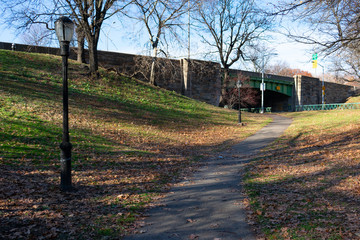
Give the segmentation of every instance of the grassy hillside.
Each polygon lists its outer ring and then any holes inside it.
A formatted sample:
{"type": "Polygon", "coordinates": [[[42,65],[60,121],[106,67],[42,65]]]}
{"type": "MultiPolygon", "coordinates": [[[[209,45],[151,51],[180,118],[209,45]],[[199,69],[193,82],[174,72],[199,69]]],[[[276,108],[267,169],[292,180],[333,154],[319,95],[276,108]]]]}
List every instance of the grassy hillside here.
{"type": "Polygon", "coordinates": [[[353,96],[355,97],[351,97],[347,99],[346,103],[360,103],[360,96],[353,96]]]}
{"type": "Polygon", "coordinates": [[[83,66],[70,60],[69,69],[69,82],[70,140],[73,145],[73,182],[77,191],[69,193],[59,192],[59,147],[62,131],[62,94],[61,59],[56,56],[33,54],[0,50],[0,208],[1,225],[0,238],[8,239],[15,238],[31,239],[41,236],[46,238],[81,239],[118,238],[135,228],[134,221],[140,217],[144,209],[149,206],[167,190],[171,184],[185,174],[189,174],[201,158],[205,158],[253,133],[270,121],[267,117],[245,113],[243,117],[248,126],[242,127],[237,126],[237,112],[218,108],[149,85],[131,78],[100,70],[101,79],[89,79],[83,66]]]}
{"type": "Polygon", "coordinates": [[[248,206],[252,211],[250,218],[257,224],[260,235],[266,239],[359,239],[360,213],[360,110],[334,110],[332,111],[318,111],[291,113],[284,115],[293,118],[293,122],[284,135],[280,139],[267,149],[254,161],[248,166],[246,181],[246,187],[249,198],[247,202],[248,206]]]}

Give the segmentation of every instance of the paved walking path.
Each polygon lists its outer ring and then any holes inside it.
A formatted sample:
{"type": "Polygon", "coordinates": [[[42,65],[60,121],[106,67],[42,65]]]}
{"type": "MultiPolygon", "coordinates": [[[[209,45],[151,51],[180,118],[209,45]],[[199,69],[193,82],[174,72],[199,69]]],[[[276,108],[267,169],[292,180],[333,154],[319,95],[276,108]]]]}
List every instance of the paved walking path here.
{"type": "Polygon", "coordinates": [[[172,240],[183,239],[236,240],[249,240],[255,238],[249,226],[246,221],[246,213],[242,202],[244,198],[241,193],[241,176],[244,164],[249,157],[279,137],[290,124],[291,120],[283,117],[274,115],[273,117],[274,121],[253,135],[233,147],[229,150],[220,154],[215,158],[209,160],[206,165],[197,172],[189,179],[179,184],[162,201],[161,207],[154,208],[149,211],[149,217],[145,221],[145,225],[141,230],[142,234],[125,237],[126,240],[161,240],[168,239],[172,240]]]}

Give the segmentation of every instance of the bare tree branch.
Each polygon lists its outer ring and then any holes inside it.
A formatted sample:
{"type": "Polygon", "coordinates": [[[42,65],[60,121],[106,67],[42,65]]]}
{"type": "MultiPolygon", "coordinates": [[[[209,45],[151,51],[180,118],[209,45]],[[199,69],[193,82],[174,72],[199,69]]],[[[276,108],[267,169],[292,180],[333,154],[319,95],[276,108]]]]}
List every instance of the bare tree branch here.
{"type": "Polygon", "coordinates": [[[181,25],[181,21],[180,17],[189,9],[186,6],[189,0],[134,0],[133,5],[135,6],[136,12],[126,13],[127,17],[134,19],[143,23],[147,32],[149,36],[149,41],[152,47],[153,51],[153,62],[152,67],[150,73],[150,78],[149,80],[151,84],[155,85],[155,71],[157,56],[159,52],[159,45],[167,41],[166,39],[171,36],[168,35],[171,34],[177,38],[177,33],[176,29],[181,25]]]}
{"type": "Polygon", "coordinates": [[[298,3],[293,3],[293,1],[284,1],[276,5],[277,11],[275,14],[285,15],[291,13],[294,20],[299,20],[308,24],[312,30],[308,32],[297,33],[294,29],[288,29],[286,35],[290,38],[298,42],[315,46],[321,52],[326,56],[337,58],[342,55],[342,62],[335,60],[337,66],[334,66],[334,69],[341,70],[346,73],[352,72],[353,75],[359,76],[360,66],[356,60],[360,56],[357,50],[360,43],[360,2],[357,0],[309,0],[298,3]]]}
{"type": "Polygon", "coordinates": [[[3,4],[11,7],[3,11],[6,13],[6,20],[9,25],[14,24],[18,29],[25,30],[36,24],[44,24],[50,30],[54,30],[53,24],[57,18],[62,15],[68,15],[74,19],[76,25],[81,29],[76,32],[78,33],[83,32],[87,40],[89,48],[89,54],[90,72],[93,73],[97,72],[98,67],[97,52],[97,47],[100,35],[101,27],[104,21],[115,14],[121,11],[131,3],[131,1],[121,0],[51,0],[47,1],[35,0],[0,0],[3,4]]]}
{"type": "Polygon", "coordinates": [[[229,68],[241,58],[244,58],[244,53],[254,42],[259,41],[264,32],[271,27],[270,18],[263,11],[258,8],[253,0],[222,0],[218,1],[212,0],[210,1],[199,1],[197,5],[197,14],[195,19],[198,23],[199,34],[205,44],[206,42],[211,48],[215,48],[221,64],[224,69],[223,86],[223,92],[222,94],[224,97],[229,73],[229,68]]]}

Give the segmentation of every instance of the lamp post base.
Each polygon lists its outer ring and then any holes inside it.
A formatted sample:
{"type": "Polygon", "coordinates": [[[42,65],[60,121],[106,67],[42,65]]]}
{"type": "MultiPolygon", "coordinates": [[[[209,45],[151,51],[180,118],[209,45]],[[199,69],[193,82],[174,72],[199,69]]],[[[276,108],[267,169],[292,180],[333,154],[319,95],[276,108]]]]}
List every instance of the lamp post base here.
{"type": "Polygon", "coordinates": [[[71,152],[72,146],[70,142],[64,142],[60,144],[61,154],[60,160],[61,168],[61,180],[60,187],[62,191],[71,191],[72,189],[71,167],[71,152]]]}

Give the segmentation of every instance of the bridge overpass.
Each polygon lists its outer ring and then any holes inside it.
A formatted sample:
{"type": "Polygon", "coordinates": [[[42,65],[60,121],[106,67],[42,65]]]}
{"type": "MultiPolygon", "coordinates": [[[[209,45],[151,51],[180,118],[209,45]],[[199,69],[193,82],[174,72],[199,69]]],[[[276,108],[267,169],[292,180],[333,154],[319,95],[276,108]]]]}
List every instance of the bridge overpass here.
{"type": "MultiPolygon", "coordinates": [[[[158,86],[213,105],[219,105],[219,101],[221,92],[221,78],[222,74],[221,65],[215,62],[187,59],[168,59],[158,58],[159,66],[156,82],[158,86]]],[[[264,96],[264,107],[271,107],[273,111],[294,111],[296,106],[319,104],[321,103],[321,81],[317,78],[311,78],[299,75],[292,77],[287,77],[275,75],[265,75],[266,90],[264,96]]],[[[119,72],[133,77],[135,72],[140,72],[137,68],[142,67],[135,62],[140,59],[146,59],[151,62],[153,57],[113,52],[102,51],[98,51],[99,62],[100,66],[115,68],[119,72]]],[[[325,103],[342,103],[355,91],[354,87],[335,83],[325,82],[325,103]]],[[[44,47],[21,44],[16,44],[16,51],[23,51],[59,55],[59,48],[44,47]]],[[[237,70],[231,70],[230,75],[237,76],[238,72],[250,77],[250,86],[256,89],[260,89],[261,77],[260,73],[237,70]]],[[[12,43],[0,42],[0,49],[12,50],[12,43]]],[[[71,48],[70,59],[76,59],[76,48],[71,48]]],[[[139,75],[135,75],[141,80],[148,81],[139,75]]],[[[147,69],[140,69],[144,75],[147,69]]],[[[235,81],[232,82],[233,86],[229,85],[228,88],[234,87],[235,81]]],[[[87,56],[87,49],[84,54],[87,56]]]]}
{"type": "MultiPolygon", "coordinates": [[[[269,74],[265,74],[264,79],[265,84],[264,99],[264,107],[271,107],[273,111],[293,111],[297,105],[298,106],[316,104],[322,104],[322,84],[321,79],[299,75],[295,75],[294,77],[288,77],[269,74]]],[[[324,82],[325,90],[325,103],[343,103],[352,93],[355,87],[336,83],[324,82]]],[[[235,80],[238,74],[241,74],[250,78],[249,85],[258,90],[260,95],[260,87],[262,80],[261,73],[238,70],[230,70],[230,77],[235,80]]],[[[230,81],[228,88],[234,87],[235,81],[230,81]]]]}

